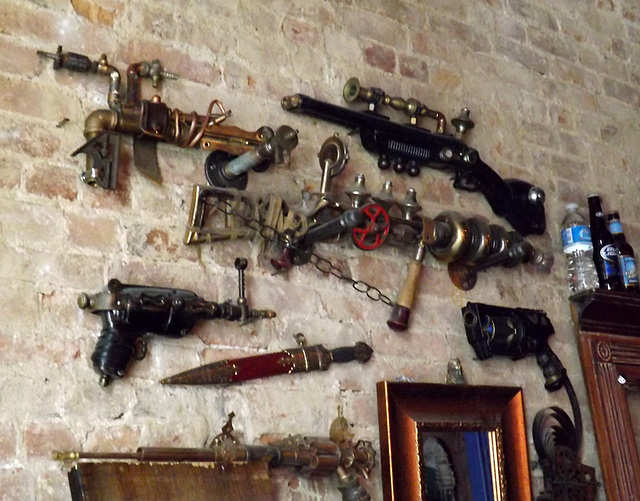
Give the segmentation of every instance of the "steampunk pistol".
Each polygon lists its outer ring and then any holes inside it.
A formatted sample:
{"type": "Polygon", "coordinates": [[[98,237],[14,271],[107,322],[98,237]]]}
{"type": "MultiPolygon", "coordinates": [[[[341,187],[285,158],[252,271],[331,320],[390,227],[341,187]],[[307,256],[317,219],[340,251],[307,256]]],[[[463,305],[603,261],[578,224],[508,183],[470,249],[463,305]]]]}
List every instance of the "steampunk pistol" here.
{"type": "Polygon", "coordinates": [[[78,297],[78,306],[100,316],[102,320],[102,330],[91,358],[95,370],[100,376],[100,385],[107,386],[114,377],[123,377],[126,369],[132,359],[142,359],[146,354],[146,344],[143,338],[146,334],[155,334],[178,339],[188,334],[200,320],[218,319],[245,322],[255,319],[275,317],[275,312],[267,310],[259,310],[249,309],[244,293],[244,277],[243,272],[247,264],[246,260],[238,258],[234,264],[240,275],[240,293],[236,305],[230,302],[220,303],[207,301],[190,291],[180,289],[139,285],[123,284],[117,279],[110,280],[105,291],[90,295],[85,292],[78,297]]]}

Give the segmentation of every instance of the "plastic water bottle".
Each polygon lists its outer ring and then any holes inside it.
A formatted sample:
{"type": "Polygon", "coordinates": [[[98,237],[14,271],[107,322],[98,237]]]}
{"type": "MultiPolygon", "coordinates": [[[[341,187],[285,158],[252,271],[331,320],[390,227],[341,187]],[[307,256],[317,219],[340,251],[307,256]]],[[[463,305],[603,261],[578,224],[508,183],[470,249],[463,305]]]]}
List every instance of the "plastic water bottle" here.
{"type": "Polygon", "coordinates": [[[576,203],[567,203],[566,208],[566,214],[562,222],[562,229],[561,234],[563,245],[563,251],[567,261],[568,279],[569,290],[572,295],[587,290],[600,288],[597,272],[593,258],[593,248],[590,229],[586,219],[580,214],[576,203]]]}

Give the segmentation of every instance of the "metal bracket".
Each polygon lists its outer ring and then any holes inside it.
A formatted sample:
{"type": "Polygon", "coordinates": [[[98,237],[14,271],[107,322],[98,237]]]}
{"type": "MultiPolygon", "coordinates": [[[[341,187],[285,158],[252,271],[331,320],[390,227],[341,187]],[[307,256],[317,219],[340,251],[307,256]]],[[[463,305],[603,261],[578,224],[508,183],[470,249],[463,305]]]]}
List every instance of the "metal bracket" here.
{"type": "Polygon", "coordinates": [[[91,139],[71,154],[72,157],[82,152],[87,155],[86,169],[80,176],[81,180],[87,184],[100,186],[101,188],[115,190],[117,185],[117,178],[119,162],[121,135],[108,130],[106,130],[91,139]]]}

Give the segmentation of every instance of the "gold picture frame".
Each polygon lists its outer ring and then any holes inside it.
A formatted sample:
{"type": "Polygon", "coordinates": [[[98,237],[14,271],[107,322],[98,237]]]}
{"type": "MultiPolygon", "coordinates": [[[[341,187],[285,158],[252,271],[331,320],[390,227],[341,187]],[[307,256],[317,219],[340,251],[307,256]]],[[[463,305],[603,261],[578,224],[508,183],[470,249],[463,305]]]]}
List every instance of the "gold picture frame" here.
{"type": "MultiPolygon", "coordinates": [[[[449,453],[452,475],[457,478],[455,489],[461,499],[460,489],[478,489],[478,484],[485,482],[483,488],[491,490],[491,497],[497,501],[532,501],[522,389],[517,387],[480,386],[418,383],[382,382],[377,383],[378,410],[384,501],[430,501],[428,493],[430,465],[425,458],[438,456],[438,447],[445,450],[455,447],[455,442],[462,443],[463,437],[480,438],[484,444],[480,449],[473,445],[464,457],[479,456],[484,465],[483,475],[468,465],[469,476],[465,475],[464,467],[456,464],[460,455],[449,453]]],[[[441,480],[443,492],[450,488],[441,480]]],[[[444,493],[436,499],[448,499],[444,493]]],[[[447,476],[445,471],[438,476],[447,476]]],[[[458,499],[454,494],[450,499],[458,499]]]]}

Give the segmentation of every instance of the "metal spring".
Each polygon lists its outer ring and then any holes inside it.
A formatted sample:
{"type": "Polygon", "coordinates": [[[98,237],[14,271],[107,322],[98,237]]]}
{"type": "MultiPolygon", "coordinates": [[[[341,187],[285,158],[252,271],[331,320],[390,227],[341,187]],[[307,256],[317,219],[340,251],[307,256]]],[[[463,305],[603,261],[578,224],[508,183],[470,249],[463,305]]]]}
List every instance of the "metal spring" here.
{"type": "Polygon", "coordinates": [[[389,146],[389,150],[403,155],[410,156],[414,158],[419,158],[424,160],[428,160],[430,156],[430,151],[427,149],[412,145],[402,142],[395,140],[390,140],[388,146],[389,146]]]}

